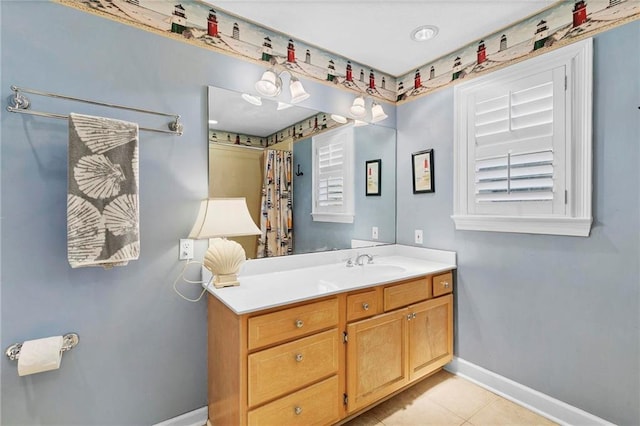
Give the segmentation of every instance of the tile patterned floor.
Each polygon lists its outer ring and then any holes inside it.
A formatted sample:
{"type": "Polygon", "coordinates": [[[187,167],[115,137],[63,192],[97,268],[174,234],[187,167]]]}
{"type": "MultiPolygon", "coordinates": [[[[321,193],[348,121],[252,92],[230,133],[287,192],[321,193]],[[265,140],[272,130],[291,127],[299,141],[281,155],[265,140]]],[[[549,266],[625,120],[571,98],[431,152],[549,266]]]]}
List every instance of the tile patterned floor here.
{"type": "Polygon", "coordinates": [[[443,370],[348,422],[344,426],[463,426],[508,426],[556,425],[549,420],[464,379],[458,377],[443,370]]]}

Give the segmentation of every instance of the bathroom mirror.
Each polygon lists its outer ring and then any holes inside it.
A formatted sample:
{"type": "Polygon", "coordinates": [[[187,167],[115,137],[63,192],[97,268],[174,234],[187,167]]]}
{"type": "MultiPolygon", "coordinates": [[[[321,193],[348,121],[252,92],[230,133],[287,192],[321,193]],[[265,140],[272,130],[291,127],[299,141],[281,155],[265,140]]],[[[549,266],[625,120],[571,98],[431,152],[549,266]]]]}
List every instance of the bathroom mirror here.
{"type": "MultiPolygon", "coordinates": [[[[268,222],[269,232],[278,232],[278,226],[285,228],[280,234],[289,236],[286,249],[277,254],[271,250],[267,253],[258,244],[259,237],[239,237],[234,239],[244,246],[248,258],[265,257],[286,254],[296,254],[395,243],[396,193],[396,129],[375,125],[354,125],[353,119],[345,123],[336,122],[329,113],[281,103],[272,99],[257,98],[210,85],[208,89],[208,113],[209,197],[245,197],[252,217],[259,227],[263,218],[271,217],[265,210],[273,204],[265,186],[265,162],[269,152],[284,151],[282,163],[286,168],[282,175],[284,180],[291,180],[291,187],[278,206],[286,204],[289,212],[283,220],[268,222]],[[311,216],[312,200],[312,137],[341,127],[352,127],[354,143],[353,167],[355,216],[352,223],[315,222],[311,216]],[[381,160],[375,172],[376,197],[367,191],[367,165],[375,160],[381,160]]],[[[280,158],[280,153],[271,156],[280,158]]]]}

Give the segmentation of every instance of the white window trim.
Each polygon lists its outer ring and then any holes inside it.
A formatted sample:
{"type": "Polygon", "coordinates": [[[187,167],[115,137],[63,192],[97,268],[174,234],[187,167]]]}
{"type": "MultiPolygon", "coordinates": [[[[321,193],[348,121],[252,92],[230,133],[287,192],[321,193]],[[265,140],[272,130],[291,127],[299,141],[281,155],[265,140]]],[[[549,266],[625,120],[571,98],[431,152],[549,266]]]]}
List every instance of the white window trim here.
{"type": "Polygon", "coordinates": [[[330,130],[312,138],[312,166],[313,170],[312,181],[312,210],[311,214],[314,222],[350,223],[354,223],[355,213],[354,186],[354,160],[355,142],[353,132],[353,124],[330,130]],[[344,150],[345,159],[344,176],[344,204],[341,212],[335,212],[317,211],[316,193],[317,177],[318,171],[316,161],[316,138],[326,139],[340,132],[346,131],[350,132],[344,150]]]}
{"type": "Polygon", "coordinates": [[[457,230],[492,231],[577,236],[589,236],[592,223],[592,45],[592,38],[581,41],[480,77],[455,87],[454,104],[454,212],[452,216],[457,230]],[[535,67],[550,69],[568,61],[569,65],[567,72],[567,86],[571,89],[570,108],[572,116],[567,118],[567,175],[566,179],[567,201],[567,210],[565,216],[502,216],[469,214],[468,197],[468,167],[466,105],[462,100],[466,92],[501,78],[507,78],[535,67]]]}

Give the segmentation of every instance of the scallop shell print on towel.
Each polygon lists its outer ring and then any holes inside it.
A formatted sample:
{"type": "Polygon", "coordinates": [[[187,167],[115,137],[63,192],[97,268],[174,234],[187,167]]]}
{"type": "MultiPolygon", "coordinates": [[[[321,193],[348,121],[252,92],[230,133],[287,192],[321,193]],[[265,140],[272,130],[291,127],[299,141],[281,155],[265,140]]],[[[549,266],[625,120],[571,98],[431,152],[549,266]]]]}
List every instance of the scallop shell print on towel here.
{"type": "Polygon", "coordinates": [[[81,158],[73,169],[74,173],[74,177],[80,190],[89,197],[96,199],[101,199],[113,197],[120,193],[120,184],[126,180],[122,167],[118,164],[113,164],[105,155],[89,155],[81,158]]]}
{"type": "Polygon", "coordinates": [[[71,267],[98,266],[109,268],[115,266],[126,265],[128,261],[138,259],[140,252],[139,230],[138,159],[138,124],[98,117],[87,116],[71,113],[69,117],[68,174],[68,199],[67,212],[68,234],[68,259],[71,267]]]}
{"type": "Polygon", "coordinates": [[[67,201],[68,209],[67,233],[68,247],[68,257],[69,261],[72,265],[95,260],[100,254],[105,241],[105,226],[102,215],[99,210],[88,201],[80,197],[70,194],[67,201]]]}
{"type": "Polygon", "coordinates": [[[124,235],[128,233],[138,233],[138,201],[137,196],[130,194],[126,194],[116,198],[105,207],[103,214],[107,229],[116,236],[124,235]]]}
{"type": "Polygon", "coordinates": [[[69,118],[73,123],[78,136],[93,153],[101,154],[109,151],[117,147],[131,142],[138,139],[138,133],[137,124],[135,129],[131,127],[132,123],[99,117],[86,116],[85,115],[74,114],[69,118]]]}

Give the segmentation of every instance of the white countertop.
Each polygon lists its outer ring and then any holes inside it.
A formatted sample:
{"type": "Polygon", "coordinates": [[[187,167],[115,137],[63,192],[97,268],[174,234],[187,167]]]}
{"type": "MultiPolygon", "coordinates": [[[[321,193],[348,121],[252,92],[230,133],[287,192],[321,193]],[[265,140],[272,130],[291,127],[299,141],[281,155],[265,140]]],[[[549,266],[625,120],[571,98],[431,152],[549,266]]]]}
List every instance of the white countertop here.
{"type": "Polygon", "coordinates": [[[244,314],[265,309],[401,280],[456,269],[455,252],[443,251],[395,245],[353,250],[345,250],[248,261],[239,276],[240,286],[215,289],[212,284],[206,287],[209,292],[237,314],[244,314]],[[370,265],[347,267],[344,258],[355,257],[356,253],[366,253],[374,256],[374,262],[370,265]]]}

